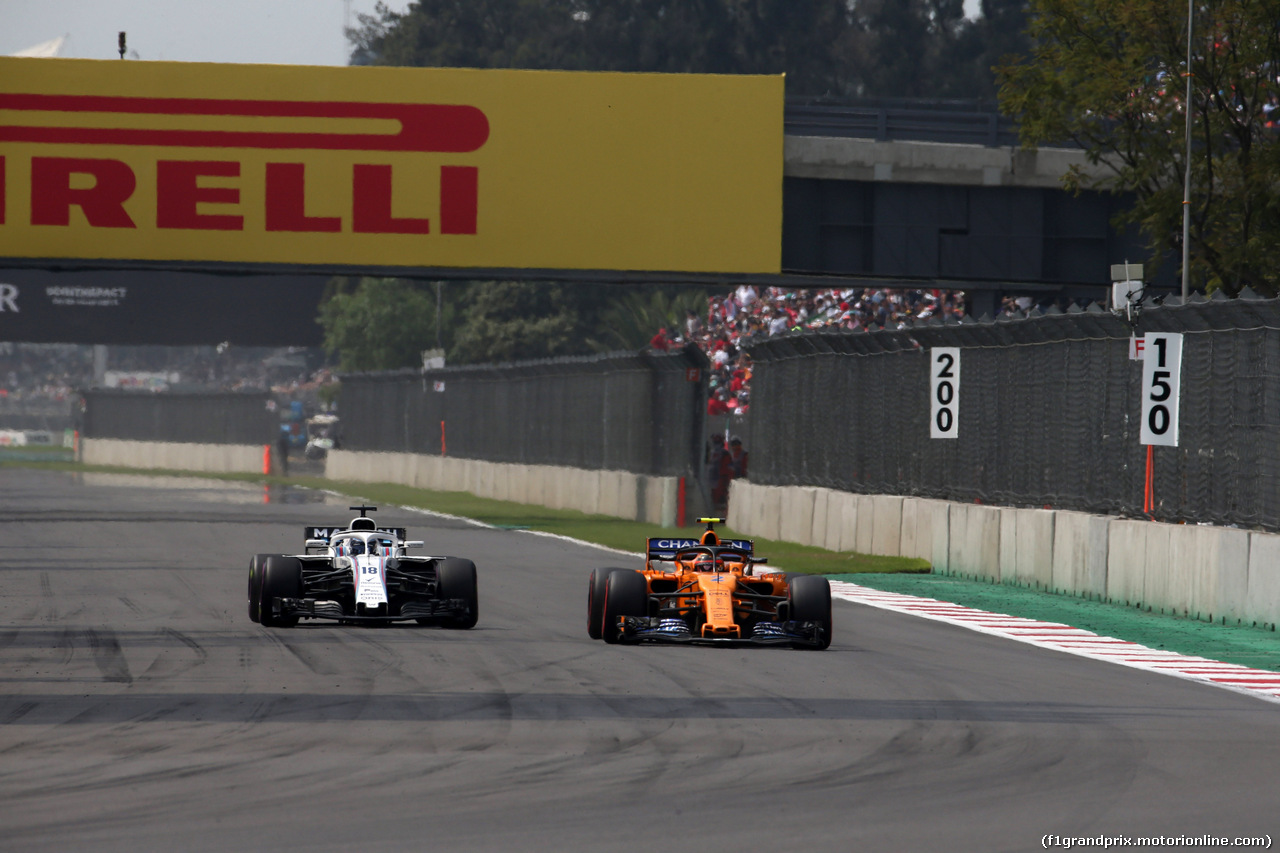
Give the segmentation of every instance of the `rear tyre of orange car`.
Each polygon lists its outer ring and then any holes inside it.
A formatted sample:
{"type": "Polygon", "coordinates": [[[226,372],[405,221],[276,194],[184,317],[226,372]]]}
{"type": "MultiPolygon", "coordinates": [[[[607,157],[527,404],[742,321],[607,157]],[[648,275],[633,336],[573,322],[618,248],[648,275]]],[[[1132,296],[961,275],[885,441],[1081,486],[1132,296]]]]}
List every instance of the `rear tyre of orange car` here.
{"type": "Polygon", "coordinates": [[[641,572],[634,570],[616,569],[607,576],[603,606],[602,637],[606,643],[615,644],[621,642],[623,638],[618,627],[618,618],[624,616],[644,617],[648,612],[648,591],[646,578],[641,572]]]}
{"type": "Polygon", "coordinates": [[[251,560],[249,566],[248,589],[248,616],[253,623],[260,623],[260,617],[262,581],[266,560],[273,555],[267,554],[257,554],[251,560]]]}
{"type": "Polygon", "coordinates": [[[825,649],[830,646],[832,635],[832,615],[830,586],[827,579],[821,576],[794,574],[789,577],[789,614],[792,621],[814,623],[818,630],[817,645],[795,643],[795,648],[814,648],[825,649]]]}
{"type": "Polygon", "coordinates": [[[437,595],[443,599],[462,599],[466,604],[466,611],[463,615],[449,617],[442,622],[443,627],[451,629],[469,629],[475,626],[478,620],[478,581],[477,572],[474,562],[466,558],[447,557],[441,559],[437,565],[437,595]]]}
{"type": "Polygon", "coordinates": [[[591,639],[601,639],[604,614],[605,585],[609,576],[620,569],[614,568],[600,568],[592,571],[589,581],[588,616],[587,623],[588,633],[591,639]]]}
{"type": "Polygon", "coordinates": [[[261,625],[268,627],[294,627],[298,621],[298,616],[275,617],[273,603],[276,598],[301,598],[303,594],[302,567],[300,559],[279,555],[270,555],[266,559],[262,576],[259,613],[261,625]]]}

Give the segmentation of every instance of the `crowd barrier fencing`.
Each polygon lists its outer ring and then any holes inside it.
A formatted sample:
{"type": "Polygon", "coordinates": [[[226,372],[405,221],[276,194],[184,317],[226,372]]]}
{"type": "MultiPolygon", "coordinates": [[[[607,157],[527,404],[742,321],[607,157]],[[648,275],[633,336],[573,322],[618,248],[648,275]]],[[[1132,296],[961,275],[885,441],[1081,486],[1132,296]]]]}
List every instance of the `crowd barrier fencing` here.
{"type": "Polygon", "coordinates": [[[270,392],[149,392],[96,388],[81,392],[80,432],[83,438],[194,444],[273,445],[279,433],[279,417],[275,400],[270,392]]]}
{"type": "Polygon", "coordinates": [[[1280,531],[1280,455],[1274,448],[1280,429],[1280,299],[1260,299],[1247,290],[1238,299],[1192,297],[1184,306],[1175,296],[1142,311],[1135,327],[1096,305],[1021,318],[921,320],[896,330],[796,333],[749,341],[744,345],[754,361],[751,408],[740,431],[751,454],[750,480],[760,485],[821,487],[854,493],[926,497],[1012,507],[1065,509],[1104,515],[1142,516],[1168,522],[1205,523],[1280,531]],[[1144,508],[1147,448],[1139,443],[1143,362],[1130,358],[1131,338],[1151,332],[1183,333],[1179,447],[1154,447],[1152,474],[1154,507],[1144,508]],[[930,350],[956,346],[960,352],[956,438],[931,439],[930,350]]]}
{"type": "Polygon", "coordinates": [[[696,477],[700,474],[706,403],[706,358],[695,346],[671,352],[633,352],[513,363],[341,375],[344,449],[443,456],[516,464],[624,471],[643,475],[696,477]]]}

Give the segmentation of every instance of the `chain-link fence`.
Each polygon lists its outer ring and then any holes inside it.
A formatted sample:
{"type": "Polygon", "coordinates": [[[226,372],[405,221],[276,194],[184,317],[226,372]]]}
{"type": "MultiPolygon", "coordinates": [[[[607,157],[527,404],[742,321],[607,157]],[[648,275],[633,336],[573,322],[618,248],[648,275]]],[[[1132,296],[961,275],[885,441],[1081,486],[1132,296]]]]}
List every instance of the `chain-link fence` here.
{"type": "MultiPolygon", "coordinates": [[[[1129,359],[1130,328],[1124,321],[1095,306],[1086,311],[1056,312],[1027,319],[922,323],[897,331],[800,334],[756,342],[748,347],[755,362],[751,410],[743,432],[751,452],[751,479],[759,483],[826,486],[855,492],[897,494],[1138,515],[1143,512],[1147,448],[1139,444],[1142,362],[1129,359]],[[961,347],[957,439],[930,439],[930,347],[961,347]]],[[[1184,306],[1174,298],[1141,314],[1136,332],[1184,332],[1179,447],[1154,447],[1154,517],[1163,520],[1245,525],[1280,531],[1280,300],[1193,298],[1184,306]]]]}
{"type": "Polygon", "coordinates": [[[279,433],[279,419],[270,393],[196,393],[174,392],[150,393],[102,389],[82,391],[83,405],[81,430],[84,437],[169,442],[231,444],[272,444],[279,433]]]}
{"type": "Polygon", "coordinates": [[[349,449],[439,454],[501,462],[568,466],[670,476],[697,474],[705,408],[705,357],[694,347],[671,353],[617,353],[592,357],[563,358],[498,365],[449,367],[424,373],[414,370],[342,375],[343,446],[349,449]]]}

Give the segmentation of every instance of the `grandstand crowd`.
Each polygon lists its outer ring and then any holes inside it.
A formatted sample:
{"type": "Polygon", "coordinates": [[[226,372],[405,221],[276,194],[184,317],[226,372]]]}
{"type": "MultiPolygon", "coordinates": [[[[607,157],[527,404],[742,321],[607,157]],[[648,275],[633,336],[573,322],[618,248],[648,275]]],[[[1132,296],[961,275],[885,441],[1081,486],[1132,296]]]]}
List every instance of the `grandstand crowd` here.
{"type": "MultiPolygon", "coordinates": [[[[963,291],[852,288],[792,289],[776,287],[757,288],[746,283],[729,294],[710,297],[705,317],[689,310],[683,328],[673,333],[664,327],[650,340],[650,347],[659,351],[694,343],[705,353],[711,365],[708,415],[744,414],[750,403],[751,358],[742,350],[742,342],[752,336],[772,336],[798,330],[902,328],[909,322],[939,316],[962,316],[965,312],[963,291]]],[[[1013,300],[1001,307],[1008,312],[1024,308],[1013,300]]]]}

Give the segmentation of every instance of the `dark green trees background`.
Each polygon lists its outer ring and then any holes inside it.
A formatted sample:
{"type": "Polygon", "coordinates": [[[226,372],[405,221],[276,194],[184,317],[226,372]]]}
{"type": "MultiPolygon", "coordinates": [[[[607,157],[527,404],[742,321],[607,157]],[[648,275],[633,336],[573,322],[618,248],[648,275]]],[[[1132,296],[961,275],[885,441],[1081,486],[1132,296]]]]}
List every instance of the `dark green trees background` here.
{"type": "Polygon", "coordinates": [[[607,71],[786,74],[788,96],[963,98],[994,100],[996,92],[991,66],[1007,53],[1026,54],[1024,0],[982,0],[980,16],[966,20],[962,0],[552,0],[419,0],[401,14],[382,7],[350,31],[354,64],[607,71]]]}

